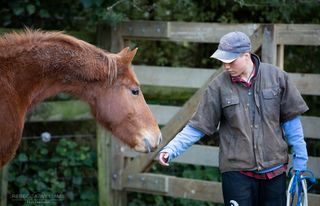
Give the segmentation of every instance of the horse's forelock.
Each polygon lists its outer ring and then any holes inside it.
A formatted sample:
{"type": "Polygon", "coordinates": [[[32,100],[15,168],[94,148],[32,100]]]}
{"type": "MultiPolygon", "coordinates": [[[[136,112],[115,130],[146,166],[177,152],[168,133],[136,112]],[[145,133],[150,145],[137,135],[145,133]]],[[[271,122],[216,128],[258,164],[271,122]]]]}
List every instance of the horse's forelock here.
{"type": "Polygon", "coordinates": [[[108,67],[103,70],[105,70],[107,79],[108,85],[112,85],[117,78],[118,76],[118,69],[117,58],[113,57],[112,54],[108,55],[109,54],[105,53],[103,55],[103,62],[105,62],[107,66],[108,67]]]}

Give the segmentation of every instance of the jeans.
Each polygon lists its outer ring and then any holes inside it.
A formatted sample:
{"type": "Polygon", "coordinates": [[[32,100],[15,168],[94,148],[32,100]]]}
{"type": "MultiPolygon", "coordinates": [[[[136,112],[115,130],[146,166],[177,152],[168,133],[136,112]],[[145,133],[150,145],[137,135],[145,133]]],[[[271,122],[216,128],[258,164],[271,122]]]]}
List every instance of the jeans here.
{"type": "Polygon", "coordinates": [[[284,173],[271,179],[264,180],[260,179],[256,179],[242,174],[239,172],[226,172],[222,174],[222,185],[224,200],[225,205],[236,206],[286,206],[286,173],[284,173]]]}

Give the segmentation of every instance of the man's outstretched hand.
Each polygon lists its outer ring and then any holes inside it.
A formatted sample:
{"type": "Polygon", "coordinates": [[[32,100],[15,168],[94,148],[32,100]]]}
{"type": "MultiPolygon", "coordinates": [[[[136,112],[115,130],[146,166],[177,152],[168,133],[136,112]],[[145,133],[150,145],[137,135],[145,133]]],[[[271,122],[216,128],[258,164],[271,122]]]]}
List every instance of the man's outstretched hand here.
{"type": "Polygon", "coordinates": [[[159,163],[164,166],[169,166],[168,160],[169,156],[170,155],[166,152],[161,152],[159,155],[159,163]]]}

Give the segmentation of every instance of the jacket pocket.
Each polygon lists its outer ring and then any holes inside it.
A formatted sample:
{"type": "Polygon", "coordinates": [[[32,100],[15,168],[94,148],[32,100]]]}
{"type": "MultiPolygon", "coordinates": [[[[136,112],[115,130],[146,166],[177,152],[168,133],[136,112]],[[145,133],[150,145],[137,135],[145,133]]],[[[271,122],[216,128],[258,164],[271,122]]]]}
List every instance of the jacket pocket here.
{"type": "Polygon", "coordinates": [[[222,102],[222,107],[224,115],[227,118],[225,119],[229,119],[233,117],[236,113],[239,106],[240,101],[238,96],[232,95],[234,96],[228,96],[223,98],[221,104],[222,102]]]}
{"type": "Polygon", "coordinates": [[[262,97],[263,97],[262,101],[263,101],[262,103],[264,106],[263,110],[265,111],[265,114],[268,114],[270,116],[276,115],[278,116],[280,112],[280,107],[281,89],[277,86],[269,88],[267,88],[262,90],[262,97]]]}
{"type": "Polygon", "coordinates": [[[278,98],[280,95],[280,88],[278,87],[274,87],[270,88],[267,88],[262,90],[263,98],[266,99],[271,99],[278,98]]]}

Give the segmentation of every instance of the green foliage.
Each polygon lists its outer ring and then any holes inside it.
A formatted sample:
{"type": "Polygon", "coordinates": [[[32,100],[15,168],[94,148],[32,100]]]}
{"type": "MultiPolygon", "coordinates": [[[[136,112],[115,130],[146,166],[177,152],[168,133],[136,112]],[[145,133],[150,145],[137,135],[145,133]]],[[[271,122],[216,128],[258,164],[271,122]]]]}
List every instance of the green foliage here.
{"type": "Polygon", "coordinates": [[[109,6],[116,1],[98,0],[66,0],[58,1],[50,0],[46,1],[34,0],[26,0],[22,1],[18,0],[14,0],[10,1],[6,1],[0,2],[0,18],[1,26],[6,27],[11,27],[20,28],[25,26],[33,28],[39,28],[52,30],[56,29],[61,30],[80,30],[95,31],[95,27],[97,23],[103,21],[108,23],[111,25],[118,23],[124,19],[125,13],[123,12],[116,12],[111,8],[109,6]]]}
{"type": "Polygon", "coordinates": [[[45,143],[39,140],[24,142],[15,159],[10,163],[8,185],[8,199],[9,205],[38,205],[44,202],[50,205],[97,205],[98,199],[97,195],[96,174],[96,151],[85,145],[80,145],[75,141],[68,139],[61,139],[58,141],[53,141],[50,143],[45,143]]]}
{"type": "Polygon", "coordinates": [[[46,29],[73,30],[82,30],[95,31],[95,26],[100,22],[104,22],[111,25],[114,25],[126,19],[137,20],[187,21],[209,22],[232,23],[246,23],[250,22],[259,23],[320,23],[320,9],[319,2],[315,0],[301,1],[263,0],[237,0],[231,1],[219,0],[211,1],[201,0],[197,1],[189,0],[137,0],[133,1],[127,0],[63,0],[59,1],[49,0],[45,1],[35,0],[12,0],[0,2],[0,26],[5,27],[12,27],[19,28],[25,26],[46,29]]]}

